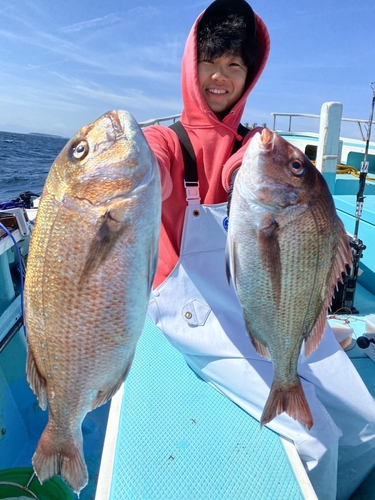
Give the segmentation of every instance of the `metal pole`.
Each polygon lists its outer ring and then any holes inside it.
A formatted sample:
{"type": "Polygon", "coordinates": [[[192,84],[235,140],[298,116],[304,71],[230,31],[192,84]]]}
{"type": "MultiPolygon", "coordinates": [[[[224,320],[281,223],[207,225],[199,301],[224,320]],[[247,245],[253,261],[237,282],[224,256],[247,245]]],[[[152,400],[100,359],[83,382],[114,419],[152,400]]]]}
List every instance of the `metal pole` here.
{"type": "Polygon", "coordinates": [[[364,198],[365,181],[368,171],[369,166],[369,162],[367,161],[369,145],[371,134],[371,128],[373,119],[373,115],[375,102],[375,90],[374,86],[375,82],[371,82],[370,85],[373,90],[372,104],[371,109],[367,134],[366,145],[365,150],[364,159],[361,165],[359,181],[359,190],[357,194],[356,209],[356,219],[354,233],[354,238],[357,238],[360,219],[362,214],[364,198]]]}

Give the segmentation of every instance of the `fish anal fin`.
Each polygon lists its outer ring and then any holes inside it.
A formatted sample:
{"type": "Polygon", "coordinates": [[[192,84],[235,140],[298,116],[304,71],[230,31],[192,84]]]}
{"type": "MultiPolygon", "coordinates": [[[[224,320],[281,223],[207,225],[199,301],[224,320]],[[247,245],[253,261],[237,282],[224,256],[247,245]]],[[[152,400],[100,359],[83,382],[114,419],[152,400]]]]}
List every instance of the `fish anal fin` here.
{"type": "Polygon", "coordinates": [[[26,371],[27,376],[27,380],[31,388],[38,400],[39,405],[42,410],[46,410],[47,406],[47,388],[45,379],[41,376],[37,367],[33,353],[29,347],[27,352],[26,371]]]}
{"type": "Polygon", "coordinates": [[[274,381],[271,387],[271,390],[263,411],[260,422],[262,426],[270,422],[278,415],[285,412],[291,417],[296,420],[309,429],[313,426],[313,418],[300,381],[296,384],[288,387],[284,387],[280,384],[274,381]]]}
{"type": "Polygon", "coordinates": [[[83,454],[82,441],[82,437],[80,429],[75,437],[61,439],[53,434],[48,424],[39,441],[37,449],[32,459],[32,464],[39,481],[42,483],[58,474],[64,479],[74,492],[78,494],[88,484],[88,473],[83,454]]]}
{"type": "Polygon", "coordinates": [[[103,216],[98,219],[96,232],[92,240],[80,278],[79,285],[83,286],[91,275],[95,273],[101,264],[103,264],[107,258],[110,252],[127,227],[126,222],[118,221],[112,216],[110,211],[107,211],[103,216]]]}
{"type": "Polygon", "coordinates": [[[106,403],[110,399],[114,396],[114,395],[119,389],[124,382],[130,370],[134,356],[134,354],[128,362],[126,369],[124,373],[120,378],[116,384],[111,386],[108,390],[103,390],[99,391],[92,405],[92,410],[106,403]]]}

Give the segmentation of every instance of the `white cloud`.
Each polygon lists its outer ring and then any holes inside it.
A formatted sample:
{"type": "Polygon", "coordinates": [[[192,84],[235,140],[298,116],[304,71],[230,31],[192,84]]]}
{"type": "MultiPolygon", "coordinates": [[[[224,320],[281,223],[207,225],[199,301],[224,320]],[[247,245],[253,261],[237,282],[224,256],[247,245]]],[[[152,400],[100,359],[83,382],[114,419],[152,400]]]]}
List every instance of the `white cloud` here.
{"type": "Polygon", "coordinates": [[[116,23],[121,19],[115,14],[108,14],[106,16],[85,21],[68,26],[63,27],[58,30],[64,33],[79,32],[83,30],[95,28],[105,26],[116,23]]]}

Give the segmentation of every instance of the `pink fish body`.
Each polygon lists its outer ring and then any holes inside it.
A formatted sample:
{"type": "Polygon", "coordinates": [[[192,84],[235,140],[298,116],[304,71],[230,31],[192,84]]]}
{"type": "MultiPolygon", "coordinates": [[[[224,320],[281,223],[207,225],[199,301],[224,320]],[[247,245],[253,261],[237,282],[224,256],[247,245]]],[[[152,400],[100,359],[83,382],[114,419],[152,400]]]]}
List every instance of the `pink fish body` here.
{"type": "Polygon", "coordinates": [[[337,216],[333,200],[324,178],[303,153],[273,132],[265,128],[261,134],[256,134],[250,143],[244,156],[243,163],[236,177],[230,210],[227,253],[228,265],[243,312],[246,328],[257,352],[267,359],[271,359],[274,367],[274,377],[270,393],[261,418],[261,425],[265,424],[284,411],[310,429],[313,424],[313,418],[303,390],[297,370],[301,347],[305,342],[305,356],[311,354],[320,343],[326,323],[327,312],[337,281],[343,278],[341,273],[346,271],[346,264],[351,265],[352,257],[347,235],[341,221],[337,216]]]}
{"type": "Polygon", "coordinates": [[[122,384],[130,368],[138,339],[144,324],[152,282],[157,263],[161,202],[159,172],[156,160],[134,118],[125,111],[111,111],[82,129],[69,141],[52,166],[43,190],[29,252],[25,290],[25,311],[28,349],[27,364],[28,380],[43,410],[48,406],[49,419],[32,460],[34,468],[41,482],[59,473],[77,494],[87,484],[88,478],[83,452],[81,424],[87,412],[105,403],[122,384]]]}

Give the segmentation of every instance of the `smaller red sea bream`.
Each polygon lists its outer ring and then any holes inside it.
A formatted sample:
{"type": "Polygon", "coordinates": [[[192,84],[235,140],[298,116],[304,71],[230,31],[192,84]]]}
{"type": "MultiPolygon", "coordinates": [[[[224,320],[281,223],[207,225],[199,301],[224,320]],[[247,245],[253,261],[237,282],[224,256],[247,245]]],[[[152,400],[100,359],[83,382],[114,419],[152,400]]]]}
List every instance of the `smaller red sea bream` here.
{"type": "Polygon", "coordinates": [[[270,393],[261,417],[261,425],[266,424],[284,411],[308,428],[313,426],[313,418],[297,372],[298,359],[303,342],[305,356],[309,356],[319,345],[326,325],[327,312],[336,284],[353,260],[347,235],[341,221],[337,215],[332,197],[322,175],[302,152],[268,129],[264,129],[261,134],[256,134],[249,144],[235,181],[230,211],[227,249],[228,265],[243,312],[246,329],[258,353],[272,361],[274,368],[274,377],[270,393]]]}

